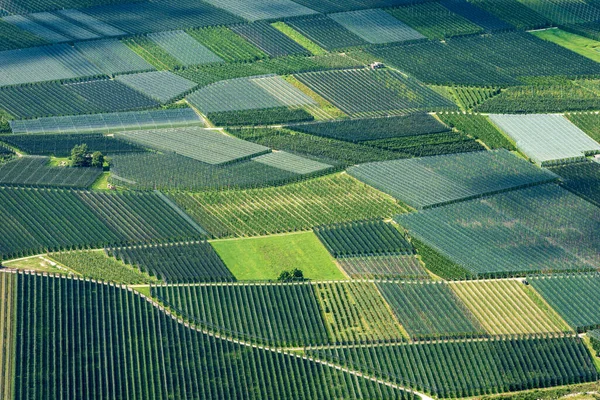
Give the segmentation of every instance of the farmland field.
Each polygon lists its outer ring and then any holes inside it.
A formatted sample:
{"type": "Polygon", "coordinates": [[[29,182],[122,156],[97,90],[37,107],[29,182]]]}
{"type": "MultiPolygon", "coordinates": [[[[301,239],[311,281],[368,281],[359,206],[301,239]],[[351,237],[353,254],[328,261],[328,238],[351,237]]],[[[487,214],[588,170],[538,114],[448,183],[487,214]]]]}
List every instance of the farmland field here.
{"type": "Polygon", "coordinates": [[[598,269],[597,231],[598,215],[596,206],[555,185],[549,184],[500,194],[479,200],[473,200],[428,210],[422,213],[401,215],[395,219],[416,237],[475,274],[504,274],[513,275],[528,272],[598,269]]]}
{"type": "Polygon", "coordinates": [[[406,393],[390,387],[290,353],[280,353],[269,349],[252,347],[189,328],[154,306],[132,291],[115,286],[80,280],[55,278],[20,274],[17,279],[17,297],[15,315],[16,332],[20,333],[16,345],[15,385],[17,398],[32,398],[43,387],[48,396],[55,399],[61,391],[69,398],[101,399],[106,397],[122,398],[134,392],[143,397],[172,398],[185,398],[189,392],[199,393],[204,398],[219,399],[237,396],[242,393],[253,393],[248,397],[259,399],[274,395],[280,398],[292,398],[284,390],[311,398],[348,398],[358,391],[375,398],[409,398],[406,393]],[[85,385],[87,369],[92,365],[99,366],[95,378],[97,385],[85,385]],[[71,306],[76,299],[85,299],[76,307],[71,306]],[[51,296],[56,292],[62,292],[64,296],[51,296]],[[77,369],[73,376],[70,368],[77,369]],[[120,341],[124,337],[133,339],[120,341]]]}
{"type": "Polygon", "coordinates": [[[173,199],[201,225],[215,236],[221,237],[232,236],[252,236],[311,229],[315,226],[348,221],[389,217],[407,210],[390,198],[362,184],[349,176],[340,174],[280,187],[225,192],[189,194],[171,194],[173,199]],[[237,216],[230,211],[237,210],[237,216]]]}
{"type": "Polygon", "coordinates": [[[421,209],[439,206],[459,201],[542,183],[556,181],[556,175],[540,170],[521,160],[504,150],[491,152],[480,152],[403,160],[378,162],[349,168],[348,172],[353,176],[395,197],[413,207],[421,209]],[[479,169],[473,170],[472,165],[479,165],[479,169]]]}
{"type": "Polygon", "coordinates": [[[489,334],[497,335],[545,333],[555,333],[569,330],[567,326],[553,310],[545,310],[539,305],[544,304],[538,296],[520,282],[514,281],[502,281],[488,282],[457,282],[450,285],[452,289],[469,308],[489,334]]]}
{"type": "Polygon", "coordinates": [[[478,336],[484,331],[473,315],[452,291],[449,286],[443,283],[401,283],[397,284],[384,282],[376,284],[399,320],[413,340],[467,336],[478,336]]]}
{"type": "Polygon", "coordinates": [[[378,289],[373,283],[367,282],[329,283],[321,282],[314,285],[314,291],[320,306],[327,332],[331,341],[335,343],[344,343],[374,341],[394,341],[403,340],[406,336],[402,327],[393,315],[389,305],[385,302],[378,289]]]}
{"type": "Polygon", "coordinates": [[[570,275],[550,277],[534,277],[530,279],[532,285],[544,298],[550,305],[554,307],[570,326],[579,331],[583,331],[600,326],[600,314],[597,305],[600,281],[598,274],[592,274],[590,275],[570,275]]]}
{"type": "Polygon", "coordinates": [[[590,400],[599,393],[600,269],[600,0],[0,0],[0,400],[267,400],[317,400],[550,399],[590,400]]]}
{"type": "Polygon", "coordinates": [[[165,304],[180,312],[184,317],[218,332],[222,332],[254,342],[283,344],[295,346],[305,344],[323,344],[328,342],[328,338],[315,295],[313,285],[304,283],[266,285],[260,284],[203,285],[181,286],[154,286],[151,294],[165,304]]]}
{"type": "Polygon", "coordinates": [[[219,240],[210,242],[213,248],[237,280],[276,280],[281,272],[297,268],[301,270],[306,278],[317,280],[336,280],[345,278],[323,246],[312,232],[303,232],[267,237],[219,240]]]}
{"type": "Polygon", "coordinates": [[[215,252],[212,246],[206,242],[189,242],[185,243],[173,243],[153,245],[122,247],[106,249],[108,254],[132,267],[146,272],[167,282],[190,282],[213,281],[232,281],[236,279],[215,252]]]}

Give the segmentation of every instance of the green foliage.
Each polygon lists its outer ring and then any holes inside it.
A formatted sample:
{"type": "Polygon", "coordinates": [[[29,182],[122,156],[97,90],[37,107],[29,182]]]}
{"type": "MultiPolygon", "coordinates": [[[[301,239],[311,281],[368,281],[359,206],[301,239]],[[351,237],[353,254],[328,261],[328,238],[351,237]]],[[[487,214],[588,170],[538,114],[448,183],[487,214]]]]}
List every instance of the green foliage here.
{"type": "MultiPolygon", "coordinates": [[[[156,286],[152,288],[152,296],[164,303],[194,323],[220,333],[255,343],[284,346],[299,346],[327,343],[327,333],[319,311],[312,285],[298,282],[294,284],[255,284],[251,283],[226,285],[176,286],[156,286]]],[[[289,278],[286,282],[292,281],[294,271],[284,271],[289,278]]],[[[301,275],[302,271],[296,270],[301,275]]]]}
{"type": "Polygon", "coordinates": [[[41,135],[26,134],[22,135],[10,135],[2,138],[3,141],[29,154],[38,155],[51,155],[57,157],[68,157],[74,146],[84,143],[88,145],[88,151],[94,152],[99,151],[105,154],[111,154],[135,152],[143,152],[143,149],[134,145],[100,134],[45,134],[41,135]]]}
{"type": "MultiPolygon", "coordinates": [[[[64,166],[55,166],[49,165],[50,159],[47,157],[27,156],[23,156],[10,161],[4,165],[0,166],[0,184],[10,186],[58,187],[87,188],[91,186],[101,174],[101,170],[94,168],[75,168],[64,166]]],[[[8,153],[9,158],[13,153],[8,153]]]]}
{"type": "Polygon", "coordinates": [[[228,28],[224,27],[207,27],[205,28],[188,30],[187,33],[224,60],[228,62],[238,61],[242,61],[246,62],[266,58],[266,54],[255,46],[238,35],[228,28]]]}
{"type": "Polygon", "coordinates": [[[588,161],[580,163],[571,163],[549,168],[553,172],[561,177],[563,186],[600,207],[600,163],[588,161]]]}
{"type": "Polygon", "coordinates": [[[466,306],[456,295],[446,282],[424,282],[423,284],[405,283],[377,282],[376,284],[402,325],[407,331],[413,340],[440,339],[462,337],[479,337],[484,335],[484,330],[475,317],[466,306]]]}
{"type": "Polygon", "coordinates": [[[331,254],[337,258],[373,255],[409,255],[413,253],[413,248],[404,236],[396,229],[393,226],[382,221],[363,221],[316,227],[314,230],[317,235],[331,254]]]}
{"type": "Polygon", "coordinates": [[[272,24],[273,27],[281,32],[290,38],[309,51],[314,55],[322,55],[327,53],[327,51],[303,35],[284,22],[279,21],[272,24]]]}
{"type": "Polygon", "coordinates": [[[70,160],[72,167],[88,167],[91,161],[88,156],[88,147],[86,143],[82,144],[76,145],[71,149],[70,160]]]}
{"type": "Polygon", "coordinates": [[[196,66],[185,69],[177,72],[178,74],[203,86],[222,80],[261,75],[270,74],[284,75],[293,73],[333,69],[339,69],[357,67],[365,65],[347,56],[338,54],[328,54],[324,55],[311,57],[301,56],[291,56],[274,58],[252,62],[236,63],[196,66]]]}
{"type": "Polygon", "coordinates": [[[407,210],[389,197],[359,182],[348,175],[338,174],[305,181],[284,186],[236,191],[211,192],[192,194],[174,193],[169,196],[203,227],[216,236],[253,236],[312,229],[315,226],[357,220],[389,218],[407,210]],[[236,215],[242,206],[244,207],[244,223],[240,225],[240,220],[236,215]]]}
{"type": "Polygon", "coordinates": [[[448,280],[472,279],[474,277],[471,273],[461,266],[435,250],[423,242],[413,237],[411,241],[426,268],[434,274],[448,280]]]}
{"type": "Polygon", "coordinates": [[[584,332],[587,330],[600,328],[600,308],[596,307],[600,299],[600,274],[594,273],[590,274],[541,276],[528,279],[529,282],[544,298],[564,319],[573,328],[580,332],[584,332]]]}
{"type": "Polygon", "coordinates": [[[416,113],[407,115],[383,118],[361,119],[356,119],[336,121],[329,121],[310,124],[304,124],[289,126],[289,129],[314,135],[352,142],[361,142],[370,140],[374,140],[408,136],[416,136],[426,134],[445,132],[449,130],[449,128],[430,115],[425,113],[416,113]]]}
{"type": "MultiPolygon", "coordinates": [[[[356,397],[356,393],[370,393],[377,399],[408,399],[412,396],[383,384],[330,367],[290,353],[249,346],[224,338],[189,327],[143,298],[135,291],[111,285],[103,285],[88,281],[19,274],[17,281],[15,312],[15,332],[20,332],[14,354],[15,386],[23,398],[32,398],[43,392],[46,398],[81,398],[80,393],[85,392],[84,398],[91,400],[105,399],[108,392],[114,398],[127,398],[128,394],[141,398],[181,399],[189,397],[190,390],[204,398],[223,399],[240,394],[249,399],[266,399],[278,392],[283,397],[301,396],[312,399],[344,399],[356,397]],[[68,373],[88,370],[94,365],[94,384],[85,384],[85,373],[68,373]],[[104,340],[89,340],[102,337],[111,338],[104,340]],[[30,362],[34,357],[41,362],[30,362]]],[[[315,314],[299,312],[301,324],[315,314]]],[[[236,313],[247,308],[249,303],[242,303],[240,308],[232,309],[236,313]]],[[[263,329],[277,324],[259,325],[263,329]]],[[[274,306],[269,301],[267,310],[274,306]]]]}
{"type": "Polygon", "coordinates": [[[500,88],[463,87],[451,87],[447,89],[455,98],[462,110],[466,111],[470,110],[489,99],[501,93],[500,88]]]}
{"type": "Polygon", "coordinates": [[[600,114],[594,113],[567,113],[566,117],[577,126],[593,139],[600,143],[600,114]]]}
{"type": "Polygon", "coordinates": [[[504,148],[510,150],[517,150],[514,146],[491,122],[486,116],[474,114],[452,113],[439,113],[438,116],[444,123],[470,136],[483,142],[491,149],[495,149],[504,148]]]}
{"type": "Polygon", "coordinates": [[[442,39],[447,37],[480,33],[483,29],[461,16],[452,12],[438,3],[434,2],[428,2],[386,10],[391,14],[404,22],[424,35],[431,39],[442,39]]]}
{"type": "Polygon", "coordinates": [[[141,36],[134,36],[126,38],[123,41],[126,45],[158,70],[171,70],[180,68],[182,66],[181,62],[171,55],[148,37],[139,35],[141,36]]]}
{"type": "Polygon", "coordinates": [[[45,40],[31,33],[21,29],[11,24],[0,19],[0,51],[9,50],[27,47],[41,46],[42,45],[48,44],[45,40]]]}
{"type": "Polygon", "coordinates": [[[193,242],[191,243],[175,243],[114,248],[106,250],[109,254],[125,263],[159,278],[168,283],[216,281],[234,281],[235,279],[208,242],[193,242]]]}
{"type": "Polygon", "coordinates": [[[91,167],[100,168],[102,168],[104,164],[105,160],[105,159],[104,155],[100,152],[96,151],[92,153],[91,158],[91,167]]]}
{"type": "Polygon", "coordinates": [[[110,282],[124,284],[140,284],[157,282],[157,280],[144,273],[130,267],[109,257],[101,251],[72,251],[70,252],[53,253],[49,256],[54,260],[72,270],[80,274],[84,277],[106,282],[110,282]]]}
{"type": "Polygon", "coordinates": [[[227,111],[223,112],[216,112],[208,113],[207,117],[214,125],[221,126],[243,126],[266,125],[282,123],[310,121],[315,118],[305,110],[301,108],[279,107],[275,108],[252,110],[227,111]]]}
{"type": "Polygon", "coordinates": [[[444,133],[425,135],[402,137],[363,142],[364,144],[375,147],[396,152],[403,157],[423,157],[447,154],[462,153],[485,150],[485,148],[479,143],[460,132],[444,132],[444,133]]]}
{"type": "Polygon", "coordinates": [[[550,113],[570,111],[600,110],[600,91],[588,88],[576,81],[563,81],[559,83],[543,83],[512,87],[505,90],[497,96],[475,107],[475,111],[487,113],[550,113]]]}
{"type": "Polygon", "coordinates": [[[518,0],[470,0],[470,2],[488,11],[519,29],[525,30],[534,29],[538,29],[550,26],[552,23],[547,18],[528,7],[518,0]]]}
{"type": "Polygon", "coordinates": [[[305,279],[302,270],[298,269],[299,268],[295,268],[290,271],[282,271],[279,275],[277,279],[277,281],[281,282],[285,282],[302,281],[305,279]]]}
{"type": "Polygon", "coordinates": [[[555,337],[550,336],[538,338],[519,338],[493,339],[481,341],[442,341],[430,343],[412,343],[393,346],[376,346],[372,347],[354,346],[338,349],[316,349],[309,352],[312,356],[324,358],[345,366],[388,379],[399,384],[421,390],[441,398],[457,398],[475,396],[485,394],[594,381],[598,376],[590,355],[581,339],[576,337],[555,337]]]}
{"type": "Polygon", "coordinates": [[[323,160],[344,165],[352,165],[366,162],[375,161],[391,160],[403,156],[394,152],[363,145],[346,142],[328,138],[324,138],[290,130],[281,128],[245,128],[243,129],[231,129],[230,132],[234,135],[242,139],[257,143],[274,149],[287,151],[303,155],[316,157],[323,160]]]}

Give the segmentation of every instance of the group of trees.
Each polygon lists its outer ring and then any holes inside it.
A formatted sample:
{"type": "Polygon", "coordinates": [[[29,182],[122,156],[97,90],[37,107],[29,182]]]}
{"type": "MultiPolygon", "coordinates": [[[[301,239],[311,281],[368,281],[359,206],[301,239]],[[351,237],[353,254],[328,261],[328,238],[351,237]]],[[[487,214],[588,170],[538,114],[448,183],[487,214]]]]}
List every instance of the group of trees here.
{"type": "Polygon", "coordinates": [[[282,271],[278,277],[277,280],[281,282],[302,281],[306,280],[305,279],[303,273],[300,269],[296,268],[295,268],[290,271],[282,271]]]}
{"type": "Polygon", "coordinates": [[[100,151],[96,151],[91,153],[89,152],[87,144],[83,143],[85,144],[75,145],[71,151],[70,161],[73,167],[89,167],[102,168],[105,160],[104,155],[100,151]]]}

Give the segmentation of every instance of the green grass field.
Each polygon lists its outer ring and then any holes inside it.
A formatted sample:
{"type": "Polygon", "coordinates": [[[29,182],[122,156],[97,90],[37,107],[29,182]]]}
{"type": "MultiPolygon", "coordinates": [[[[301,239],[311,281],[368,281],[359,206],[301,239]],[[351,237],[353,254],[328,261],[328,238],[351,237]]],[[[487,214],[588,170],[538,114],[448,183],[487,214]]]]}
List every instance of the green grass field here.
{"type": "Polygon", "coordinates": [[[210,242],[220,257],[238,280],[275,280],[282,271],[298,268],[303,271],[305,277],[312,280],[331,280],[346,279],[334,262],[332,258],[313,232],[305,232],[265,237],[238,239],[219,240],[210,242]]]}
{"type": "Polygon", "coordinates": [[[537,37],[554,43],[573,51],[574,52],[600,63],[600,42],[556,28],[531,33],[537,37]]]}

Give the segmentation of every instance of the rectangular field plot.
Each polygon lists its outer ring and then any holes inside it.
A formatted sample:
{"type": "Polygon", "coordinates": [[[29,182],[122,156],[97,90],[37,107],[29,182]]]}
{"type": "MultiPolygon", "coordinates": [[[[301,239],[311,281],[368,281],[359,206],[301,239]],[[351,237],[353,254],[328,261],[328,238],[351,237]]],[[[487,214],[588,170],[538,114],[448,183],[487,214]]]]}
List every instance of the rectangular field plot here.
{"type": "Polygon", "coordinates": [[[335,260],[342,270],[353,279],[408,279],[412,280],[429,279],[429,275],[421,265],[419,259],[415,256],[401,255],[391,256],[378,256],[348,257],[335,260]]]}
{"type": "Polygon", "coordinates": [[[328,359],[335,363],[383,377],[404,386],[413,387],[441,398],[455,398],[469,396],[481,396],[491,393],[497,393],[580,382],[596,381],[598,375],[590,355],[581,339],[576,337],[547,337],[528,339],[522,338],[479,341],[445,341],[430,343],[416,343],[384,346],[338,348],[309,351],[312,356],[328,359]]]}
{"type": "Polygon", "coordinates": [[[451,84],[481,86],[502,86],[518,84],[520,83],[507,73],[489,64],[484,60],[478,60],[466,54],[458,52],[447,44],[437,41],[420,42],[398,46],[387,46],[368,49],[367,51],[381,61],[408,73],[420,80],[427,83],[442,85],[451,84]]]}
{"type": "Polygon", "coordinates": [[[482,27],[487,31],[494,31],[509,30],[513,28],[512,26],[483,9],[464,0],[442,0],[441,5],[453,12],[465,18],[482,27]]]}
{"type": "Polygon", "coordinates": [[[121,75],[115,78],[116,80],[162,103],[166,103],[180,97],[184,94],[193,89],[197,84],[180,76],[176,75],[169,71],[154,71],[145,73],[121,75]]]}
{"type": "Polygon", "coordinates": [[[98,108],[72,91],[67,86],[57,82],[47,82],[34,85],[22,85],[0,88],[0,107],[8,112],[15,118],[29,118],[98,112],[98,108]]]}
{"type": "Polygon", "coordinates": [[[238,16],[250,21],[287,18],[291,17],[315,14],[315,11],[289,0],[208,0],[206,1],[216,7],[221,8],[238,16]]]}
{"type": "Polygon", "coordinates": [[[0,86],[56,80],[77,78],[87,76],[93,76],[101,74],[100,70],[94,65],[88,61],[76,49],[64,44],[46,46],[0,52],[0,86]]]}
{"type": "Polygon", "coordinates": [[[416,81],[405,77],[397,72],[389,70],[364,70],[344,70],[317,72],[313,72],[295,75],[300,81],[345,112],[355,117],[365,116],[390,115],[417,111],[450,110],[455,110],[457,105],[416,81]]]}
{"type": "Polygon", "coordinates": [[[223,62],[223,60],[184,31],[172,31],[168,32],[160,32],[147,35],[151,40],[176,59],[184,66],[198,65],[223,62]]]}
{"type": "Polygon", "coordinates": [[[333,259],[312,232],[298,232],[285,235],[266,236],[253,238],[232,239],[211,241],[211,244],[225,264],[230,270],[237,280],[255,281],[276,280],[283,271],[290,271],[296,268],[301,270],[305,278],[313,280],[344,280],[344,276],[335,264],[333,259]]]}
{"type": "Polygon", "coordinates": [[[576,126],[563,116],[546,114],[530,115],[507,115],[495,114],[490,116],[491,120],[501,129],[516,142],[518,148],[538,163],[545,166],[560,163],[584,160],[585,155],[589,154],[600,153],[600,144],[592,139],[576,126]]]}
{"type": "Polygon", "coordinates": [[[573,163],[555,167],[550,169],[562,178],[563,184],[567,189],[588,200],[600,207],[600,163],[596,162],[586,161],[581,163],[573,163]]]}
{"type": "Polygon", "coordinates": [[[49,12],[28,14],[27,17],[44,25],[57,32],[58,32],[71,39],[78,40],[87,40],[100,38],[99,35],[69,21],[64,19],[57,15],[49,12]]]}
{"type": "Polygon", "coordinates": [[[329,283],[322,282],[314,284],[314,291],[320,306],[327,331],[331,342],[340,344],[353,342],[401,340],[406,337],[403,329],[384,300],[375,284],[368,282],[329,283]]]}
{"type": "Polygon", "coordinates": [[[256,23],[237,25],[230,28],[272,57],[276,57],[290,55],[310,55],[311,53],[299,44],[269,24],[262,22],[254,22],[256,23]]]}
{"type": "Polygon", "coordinates": [[[76,9],[65,9],[55,12],[59,15],[73,21],[91,31],[96,32],[102,36],[106,37],[119,36],[124,36],[126,33],[104,22],[90,16],[76,9]]]}
{"type": "Polygon", "coordinates": [[[314,229],[317,235],[331,254],[337,258],[342,258],[358,256],[391,255],[408,255],[413,254],[414,250],[402,233],[401,233],[391,225],[381,221],[366,221],[362,222],[355,222],[325,226],[318,227],[314,229]]]}
{"type": "Polygon", "coordinates": [[[433,117],[424,113],[418,113],[409,115],[384,118],[360,119],[320,122],[307,124],[291,125],[287,127],[289,129],[314,135],[352,142],[359,142],[409,136],[415,136],[450,131],[449,127],[441,123],[433,117]]]}
{"type": "Polygon", "coordinates": [[[101,69],[105,74],[112,75],[121,73],[136,72],[154,70],[154,67],[147,62],[122,42],[116,39],[103,39],[105,40],[80,42],[75,44],[75,48],[81,52],[87,59],[101,69]]]}
{"type": "Polygon", "coordinates": [[[206,163],[216,165],[247,158],[271,151],[266,147],[225,135],[217,131],[209,130],[196,127],[185,127],[183,128],[137,131],[129,131],[120,133],[118,137],[132,142],[139,145],[161,150],[173,152],[206,163]]]}
{"type": "Polygon", "coordinates": [[[279,76],[264,76],[262,77],[242,78],[218,82],[200,89],[191,94],[186,98],[203,113],[210,113],[270,108],[316,104],[314,100],[279,76]]]}
{"type": "Polygon", "coordinates": [[[573,328],[580,332],[595,328],[600,327],[600,294],[600,274],[591,274],[589,275],[572,275],[541,277],[527,278],[531,284],[544,298],[564,319],[573,328]]]}
{"type": "Polygon", "coordinates": [[[253,284],[169,286],[157,286],[152,288],[152,295],[167,305],[173,308],[195,323],[211,330],[254,342],[273,345],[302,346],[311,344],[316,345],[328,343],[328,339],[312,284],[302,283],[300,284],[253,284]]]}
{"type": "Polygon", "coordinates": [[[438,3],[434,2],[426,2],[387,10],[387,12],[399,19],[424,35],[431,39],[441,39],[447,37],[477,33],[483,31],[481,27],[471,22],[467,19],[459,15],[452,12],[438,3]]]}
{"type": "Polygon", "coordinates": [[[330,50],[366,45],[368,42],[357,35],[351,32],[335,21],[327,16],[320,15],[315,17],[285,21],[296,30],[324,48],[330,50]]]}
{"type": "Polygon", "coordinates": [[[157,189],[162,190],[179,190],[198,191],[211,190],[242,189],[285,184],[299,180],[303,176],[249,160],[219,165],[212,165],[173,153],[150,153],[116,155],[112,158],[113,162],[109,179],[113,184],[134,189],[147,190],[157,189]]]}
{"type": "Polygon", "coordinates": [[[514,77],[539,76],[555,76],[559,75],[573,77],[600,74],[600,64],[553,43],[542,40],[528,33],[520,32],[509,32],[487,35],[467,36],[448,40],[448,44],[452,50],[462,57],[470,57],[482,62],[492,64],[507,74],[514,77]]]}
{"type": "Polygon", "coordinates": [[[540,308],[540,304],[545,304],[539,298],[531,298],[537,295],[522,283],[518,281],[498,280],[499,281],[467,282],[454,282],[449,285],[468,307],[488,333],[492,335],[501,335],[547,333],[556,333],[570,330],[565,322],[549,307],[545,305],[545,309],[540,308]]]}
{"type": "Polygon", "coordinates": [[[282,151],[278,151],[276,152],[272,152],[252,159],[253,161],[287,171],[303,175],[310,174],[333,168],[332,165],[327,164],[282,151]]]}
{"type": "Polygon", "coordinates": [[[25,186],[48,187],[61,187],[84,188],[88,187],[102,174],[101,168],[49,167],[50,158],[44,157],[24,156],[0,165],[0,185],[25,186]]]}
{"type": "Polygon", "coordinates": [[[172,194],[171,197],[203,227],[216,236],[252,236],[310,229],[320,225],[358,220],[387,218],[407,211],[394,200],[346,175],[338,174],[284,186],[240,191],[223,191],[206,194],[172,194]]]}
{"type": "Polygon", "coordinates": [[[31,120],[10,120],[11,131],[16,134],[35,134],[105,132],[117,132],[126,130],[172,128],[180,126],[202,125],[202,119],[190,108],[139,111],[98,114],[43,118],[31,120]]]}
{"type": "Polygon", "coordinates": [[[414,40],[425,39],[423,35],[379,8],[378,9],[364,10],[330,14],[328,17],[332,19],[353,33],[370,43],[379,44],[410,41],[414,40]]]}
{"type": "Polygon", "coordinates": [[[59,43],[68,42],[71,38],[53,30],[26,17],[21,15],[13,15],[9,16],[2,17],[3,21],[11,24],[50,43],[59,43]]]}
{"type": "Polygon", "coordinates": [[[409,230],[411,234],[445,256],[477,275],[513,275],[529,272],[597,269],[600,264],[600,241],[598,237],[600,218],[597,207],[560,187],[549,184],[500,194],[483,199],[454,204],[418,213],[399,216],[396,220],[409,230]]]}
{"type": "Polygon", "coordinates": [[[378,162],[351,167],[348,171],[351,175],[364,182],[395,197],[418,209],[424,209],[518,188],[558,180],[556,175],[536,167],[504,150],[477,152],[410,159],[378,162]]]}
{"type": "Polygon", "coordinates": [[[185,282],[224,281],[235,281],[235,278],[215,252],[211,245],[206,242],[190,242],[186,243],[177,243],[111,248],[107,249],[107,253],[133,267],[170,283],[185,282]]]}
{"type": "Polygon", "coordinates": [[[413,340],[467,336],[477,336],[483,334],[483,329],[471,312],[452,291],[446,283],[398,283],[378,282],[377,286],[404,328],[413,340]]]}
{"type": "Polygon", "coordinates": [[[139,34],[208,26],[228,25],[243,22],[240,18],[204,2],[199,2],[195,0],[179,0],[175,2],[166,1],[139,2],[103,5],[95,7],[86,8],[84,13],[116,27],[121,30],[131,34],[139,34]]]}
{"type": "Polygon", "coordinates": [[[106,113],[158,107],[159,103],[155,100],[115,80],[102,79],[89,81],[64,84],[66,88],[80,96],[92,105],[97,111],[106,113]]]}

